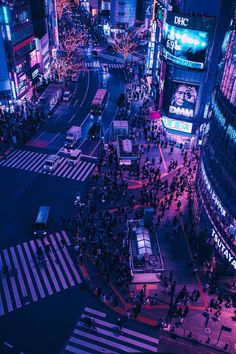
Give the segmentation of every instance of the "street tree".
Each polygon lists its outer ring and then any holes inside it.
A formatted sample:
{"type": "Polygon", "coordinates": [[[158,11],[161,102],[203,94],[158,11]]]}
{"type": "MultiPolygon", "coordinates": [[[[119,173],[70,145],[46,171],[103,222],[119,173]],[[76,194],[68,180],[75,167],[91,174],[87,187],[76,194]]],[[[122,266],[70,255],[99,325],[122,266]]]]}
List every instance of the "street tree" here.
{"type": "Polygon", "coordinates": [[[66,11],[70,11],[71,3],[70,5],[70,0],[56,0],[56,9],[57,15],[59,20],[61,20],[62,16],[65,10],[66,11]]]}
{"type": "Polygon", "coordinates": [[[126,32],[122,33],[117,33],[111,41],[111,43],[116,51],[121,54],[122,54],[125,60],[129,57],[129,55],[135,54],[137,52],[136,47],[137,49],[137,41],[134,36],[134,33],[130,32],[126,32]]]}

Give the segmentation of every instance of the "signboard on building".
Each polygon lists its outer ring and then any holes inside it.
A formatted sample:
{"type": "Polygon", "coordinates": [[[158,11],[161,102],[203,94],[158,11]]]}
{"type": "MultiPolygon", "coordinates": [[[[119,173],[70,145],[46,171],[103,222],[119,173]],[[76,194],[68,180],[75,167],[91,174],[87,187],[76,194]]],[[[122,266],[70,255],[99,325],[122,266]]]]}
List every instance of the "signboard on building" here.
{"type": "Polygon", "coordinates": [[[192,133],[192,129],[193,125],[192,123],[178,120],[175,120],[167,117],[163,117],[162,120],[164,127],[169,129],[185,133],[190,134],[192,133]]]}
{"type": "Polygon", "coordinates": [[[164,25],[163,40],[164,47],[163,49],[163,53],[167,59],[177,64],[189,67],[201,69],[204,67],[206,53],[209,41],[209,31],[211,30],[213,22],[212,18],[207,18],[194,16],[190,17],[168,12],[166,22],[164,25]]]}
{"type": "Polygon", "coordinates": [[[220,253],[222,253],[224,256],[228,261],[234,268],[236,271],[236,259],[227,245],[223,242],[222,238],[218,235],[214,228],[212,228],[212,237],[218,248],[220,253]]]}
{"type": "Polygon", "coordinates": [[[171,91],[169,96],[169,100],[167,103],[166,111],[171,117],[176,118],[187,118],[194,119],[194,113],[197,99],[198,95],[198,86],[190,83],[182,82],[172,82],[172,86],[171,91]]]}

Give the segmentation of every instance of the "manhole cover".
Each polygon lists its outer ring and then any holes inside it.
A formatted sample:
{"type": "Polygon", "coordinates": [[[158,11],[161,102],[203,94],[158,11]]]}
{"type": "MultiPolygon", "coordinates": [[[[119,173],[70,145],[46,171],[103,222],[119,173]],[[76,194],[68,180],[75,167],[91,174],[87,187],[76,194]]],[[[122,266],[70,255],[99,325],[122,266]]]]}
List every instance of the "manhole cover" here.
{"type": "Polygon", "coordinates": [[[212,332],[210,328],[204,328],[205,335],[206,334],[210,334],[212,332]]]}

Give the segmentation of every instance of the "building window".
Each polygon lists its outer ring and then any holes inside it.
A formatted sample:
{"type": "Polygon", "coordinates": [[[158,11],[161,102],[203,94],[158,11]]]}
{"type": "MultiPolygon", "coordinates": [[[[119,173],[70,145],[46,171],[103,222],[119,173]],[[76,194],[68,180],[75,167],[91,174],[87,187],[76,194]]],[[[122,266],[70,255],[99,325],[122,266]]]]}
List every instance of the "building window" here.
{"type": "Polygon", "coordinates": [[[120,16],[124,16],[125,14],[125,12],[118,12],[119,17],[120,16]]]}

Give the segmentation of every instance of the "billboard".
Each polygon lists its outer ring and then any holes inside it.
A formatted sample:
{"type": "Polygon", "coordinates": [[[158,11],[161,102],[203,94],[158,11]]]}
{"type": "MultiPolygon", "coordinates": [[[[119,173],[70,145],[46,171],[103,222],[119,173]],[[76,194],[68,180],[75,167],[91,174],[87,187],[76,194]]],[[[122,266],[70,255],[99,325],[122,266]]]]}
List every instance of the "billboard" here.
{"type": "Polygon", "coordinates": [[[167,59],[177,64],[198,69],[203,69],[209,40],[209,32],[212,28],[213,20],[210,18],[202,18],[186,16],[182,17],[176,14],[168,13],[163,33],[163,53],[167,59]]]}
{"type": "Polygon", "coordinates": [[[193,125],[192,123],[178,120],[175,120],[167,117],[163,117],[162,120],[162,122],[165,128],[181,132],[185,133],[190,134],[192,133],[192,129],[193,125]]]}
{"type": "Polygon", "coordinates": [[[198,86],[190,83],[173,81],[169,98],[166,103],[167,107],[166,108],[166,112],[168,112],[168,116],[179,119],[184,118],[193,119],[198,95],[198,86]]]}

